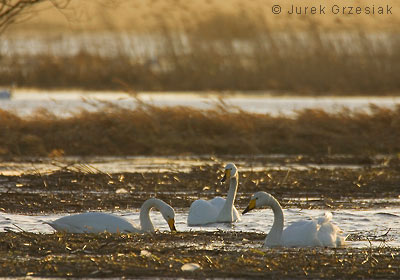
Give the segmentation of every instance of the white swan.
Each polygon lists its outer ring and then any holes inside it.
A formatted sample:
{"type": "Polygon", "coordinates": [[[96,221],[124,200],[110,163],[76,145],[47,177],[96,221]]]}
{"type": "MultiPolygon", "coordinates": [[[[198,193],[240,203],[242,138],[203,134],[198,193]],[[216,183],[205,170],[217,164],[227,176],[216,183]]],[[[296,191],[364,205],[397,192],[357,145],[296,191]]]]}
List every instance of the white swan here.
{"type": "Polygon", "coordinates": [[[175,216],[174,209],[163,201],[155,198],[150,198],[143,203],[140,210],[140,227],[137,227],[124,218],[110,214],[98,212],[91,212],[66,216],[50,222],[44,222],[58,231],[73,233],[99,233],[103,232],[116,233],[146,233],[155,231],[154,227],[150,219],[149,212],[154,207],[159,210],[168,224],[171,231],[176,231],[174,219],[175,216]]]}
{"type": "Polygon", "coordinates": [[[243,212],[244,214],[253,209],[265,206],[269,206],[272,208],[274,215],[274,221],[271,229],[264,242],[264,247],[274,247],[278,246],[289,247],[336,247],[344,245],[345,238],[340,235],[341,230],[335,224],[331,223],[332,214],[329,212],[315,220],[304,220],[296,222],[287,227],[283,231],[284,223],[284,217],[282,209],[278,201],[271,195],[265,192],[257,192],[252,196],[248,206],[243,212]]]}
{"type": "Polygon", "coordinates": [[[188,218],[187,222],[189,226],[198,225],[202,225],[219,222],[226,222],[231,223],[240,220],[240,215],[234,205],[234,201],[236,196],[238,184],[238,174],[237,167],[232,163],[226,164],[224,177],[222,178],[221,182],[224,182],[228,178],[230,182],[230,186],[227,195],[226,200],[220,197],[216,197],[210,201],[206,201],[201,199],[194,201],[190,206],[188,218]]]}

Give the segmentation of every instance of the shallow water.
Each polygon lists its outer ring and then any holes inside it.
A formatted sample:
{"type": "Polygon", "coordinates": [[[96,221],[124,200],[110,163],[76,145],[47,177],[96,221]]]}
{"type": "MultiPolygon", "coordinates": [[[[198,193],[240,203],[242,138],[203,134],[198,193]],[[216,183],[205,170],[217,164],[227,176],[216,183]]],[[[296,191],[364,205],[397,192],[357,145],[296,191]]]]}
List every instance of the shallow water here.
{"type": "MultiPolygon", "coordinates": [[[[382,107],[393,108],[400,103],[400,97],[288,97],[276,97],[269,95],[267,91],[265,94],[230,95],[223,98],[225,104],[227,109],[235,110],[239,109],[250,112],[261,113],[267,113],[273,115],[294,115],[297,111],[307,109],[322,109],[329,112],[336,112],[346,109],[353,111],[357,111],[370,112],[369,104],[374,104],[382,107]]],[[[127,108],[135,108],[137,102],[135,98],[123,92],[86,92],[77,90],[52,92],[46,91],[22,90],[16,90],[11,99],[4,99],[0,100],[0,109],[10,110],[20,115],[27,115],[31,114],[39,109],[43,108],[56,115],[65,117],[82,110],[95,111],[105,107],[108,102],[127,108]]],[[[188,92],[184,94],[180,93],[140,93],[136,96],[145,102],[159,106],[186,106],[201,109],[208,109],[215,108],[216,104],[221,105],[218,95],[203,93],[199,94],[188,92]]]]}
{"type": "Polygon", "coordinates": [[[206,164],[212,164],[214,162],[206,157],[177,157],[173,156],[169,157],[145,156],[130,156],[128,157],[89,157],[84,159],[80,157],[66,157],[62,159],[62,162],[47,158],[30,160],[28,159],[22,162],[5,161],[0,163],[0,175],[4,175],[9,176],[14,175],[16,176],[24,174],[49,173],[59,170],[68,165],[73,165],[77,170],[83,165],[94,172],[112,173],[135,172],[139,172],[143,173],[148,172],[189,172],[192,167],[199,166],[206,164]]]}
{"type": "MultiPolygon", "coordinates": [[[[67,157],[61,162],[46,158],[19,162],[0,162],[0,175],[18,175],[31,173],[36,174],[44,174],[53,172],[67,165],[71,168],[85,166],[86,170],[91,170],[95,173],[102,172],[112,173],[129,172],[190,172],[191,168],[218,163],[222,160],[208,156],[198,157],[138,157],[99,157],[85,158],[67,157]]],[[[400,197],[386,197],[388,198],[362,199],[353,198],[350,205],[347,209],[334,210],[333,215],[333,221],[347,234],[362,238],[350,238],[349,247],[363,247],[371,245],[368,240],[375,246],[387,245],[394,247],[400,246],[400,212],[399,203],[400,197]],[[369,209],[359,209],[363,205],[369,207],[376,206],[369,209]],[[381,236],[388,232],[387,236],[381,236]]],[[[241,221],[234,224],[221,224],[199,227],[188,227],[186,223],[188,209],[176,208],[176,226],[179,231],[203,231],[228,230],[265,233],[269,231],[273,221],[273,212],[268,209],[253,211],[243,216],[241,221]]],[[[289,163],[278,162],[283,159],[292,159],[286,155],[275,155],[263,156],[259,155],[255,160],[234,158],[241,171],[257,171],[302,169],[334,169],[338,168],[349,169],[365,168],[362,164],[325,164],[289,163]]],[[[28,231],[47,233],[53,232],[52,228],[42,222],[56,219],[67,214],[31,215],[32,216],[6,213],[1,213],[0,218],[0,231],[9,228],[17,229],[16,225],[22,229],[28,231]]],[[[296,220],[323,215],[325,209],[302,209],[292,208],[284,210],[286,225],[296,220]]],[[[21,188],[13,182],[6,181],[0,181],[0,192],[8,192],[9,188],[13,188],[14,192],[20,192],[26,193],[34,191],[44,192],[44,190],[34,190],[21,188]]],[[[168,231],[168,226],[159,213],[155,211],[151,214],[155,224],[161,231],[168,231]]],[[[290,197],[285,200],[302,200],[309,206],[321,201],[321,197],[314,197],[307,195],[307,197],[290,197]]],[[[132,221],[138,222],[139,214],[137,209],[130,211],[120,211],[115,214],[122,215],[132,221]]],[[[191,196],[190,190],[180,193],[171,193],[170,196],[191,196]]],[[[58,192],[63,190],[51,190],[51,192],[58,192]]]]}
{"type": "MultiPolygon", "coordinates": [[[[205,165],[211,165],[216,163],[216,159],[208,155],[194,157],[192,156],[165,156],[161,157],[153,156],[104,157],[88,157],[84,158],[78,157],[63,157],[62,162],[52,159],[47,158],[31,159],[28,158],[24,161],[19,162],[11,161],[6,161],[0,162],[0,175],[11,176],[18,176],[24,174],[42,174],[54,172],[66,166],[71,169],[75,168],[79,170],[81,166],[94,172],[113,173],[136,172],[144,173],[149,172],[189,172],[194,167],[205,165]]],[[[314,163],[289,163],[273,162],[276,160],[295,158],[297,156],[281,155],[260,155],[252,160],[250,167],[246,160],[235,159],[235,163],[240,167],[241,171],[249,171],[258,172],[272,170],[293,170],[324,169],[333,170],[338,168],[351,169],[360,169],[366,167],[362,164],[328,164],[324,163],[320,164],[314,163]]],[[[369,163],[368,168],[378,167],[369,163]]]]}
{"type": "MultiPolygon", "coordinates": [[[[341,228],[345,235],[361,237],[359,242],[357,238],[347,242],[348,247],[361,248],[370,246],[370,241],[373,246],[385,246],[396,247],[400,246],[400,208],[380,208],[382,209],[364,210],[339,210],[332,212],[333,216],[333,221],[341,228]]],[[[238,231],[266,233],[270,230],[273,220],[273,212],[269,209],[254,210],[242,216],[241,221],[233,224],[212,224],[207,226],[195,227],[189,227],[186,223],[188,213],[186,209],[176,209],[176,227],[178,231],[214,231],[218,230],[227,231],[238,231]]],[[[32,216],[1,213],[0,218],[0,232],[8,228],[15,230],[21,229],[32,232],[49,233],[54,232],[51,227],[43,223],[43,221],[50,221],[69,214],[32,215],[32,216]]],[[[324,210],[310,210],[289,209],[284,210],[285,222],[285,226],[300,219],[306,219],[323,215],[324,210]]],[[[155,227],[162,231],[169,231],[168,225],[163,219],[160,213],[154,211],[150,214],[155,227]]],[[[139,222],[139,213],[137,209],[131,212],[123,211],[113,213],[122,216],[136,224],[139,222]]],[[[240,240],[238,240],[238,246],[240,246],[240,240]]]]}
{"type": "MultiPolygon", "coordinates": [[[[160,56],[163,56],[170,43],[169,39],[175,39],[181,48],[174,51],[190,52],[191,48],[187,36],[183,33],[173,35],[169,34],[168,39],[163,36],[152,34],[148,34],[142,35],[129,32],[106,32],[84,32],[76,34],[64,34],[61,36],[52,36],[51,34],[39,35],[30,38],[23,34],[14,34],[10,36],[4,36],[0,42],[0,54],[6,56],[12,56],[16,55],[27,56],[33,56],[43,54],[47,54],[57,56],[73,56],[78,54],[84,52],[105,57],[115,57],[119,58],[123,55],[133,58],[143,63],[147,63],[152,62],[156,65],[160,56]]],[[[318,34],[322,43],[334,47],[336,51],[352,54],[364,51],[363,47],[366,42],[376,50],[387,52],[391,51],[396,47],[394,38],[398,37],[398,34],[391,32],[372,32],[362,33],[362,39],[358,32],[325,32],[318,34]]],[[[273,47],[268,43],[270,38],[275,42],[281,43],[283,47],[295,39],[297,39],[293,42],[312,47],[315,40],[314,33],[300,32],[293,33],[291,32],[272,32],[264,42],[266,47],[273,47]]],[[[241,39],[235,39],[232,45],[236,53],[241,54],[247,54],[254,52],[254,42],[241,39]]],[[[284,47],[281,51],[285,51],[284,47]]]]}

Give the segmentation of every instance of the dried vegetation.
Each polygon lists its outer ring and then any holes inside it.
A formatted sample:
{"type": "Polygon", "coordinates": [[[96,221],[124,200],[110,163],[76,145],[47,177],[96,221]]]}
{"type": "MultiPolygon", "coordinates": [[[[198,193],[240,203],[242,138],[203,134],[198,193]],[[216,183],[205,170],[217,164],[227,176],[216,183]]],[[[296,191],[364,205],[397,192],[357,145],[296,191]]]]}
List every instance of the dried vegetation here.
{"type": "Polygon", "coordinates": [[[140,103],[138,107],[129,109],[110,104],[94,112],[83,111],[67,118],[60,118],[44,110],[34,115],[22,117],[14,113],[0,110],[0,154],[6,157],[19,156],[55,156],[59,155],[100,156],[109,155],[113,156],[134,155],[212,155],[299,154],[312,155],[347,154],[366,156],[381,154],[395,154],[400,152],[400,106],[392,109],[378,107],[371,105],[371,113],[343,111],[339,113],[329,113],[318,109],[300,111],[294,118],[286,116],[271,116],[267,114],[250,113],[230,108],[223,103],[215,109],[202,110],[185,107],[158,107],[140,103]]]}
{"type": "Polygon", "coordinates": [[[150,235],[70,234],[38,234],[23,232],[0,233],[0,276],[82,277],[147,277],[179,277],[202,278],[206,277],[255,278],[275,277],[294,278],[322,278],[326,279],[351,278],[374,278],[397,279],[400,268],[399,249],[385,247],[358,249],[275,249],[264,250],[253,246],[261,242],[263,235],[255,233],[233,232],[192,232],[168,234],[158,233],[150,235]],[[180,269],[184,263],[197,263],[201,268],[193,272],[185,272],[180,269]],[[240,249],[231,244],[243,243],[240,249]]]}
{"type": "MultiPolygon", "coordinates": [[[[188,208],[193,200],[200,198],[208,199],[226,193],[226,186],[220,184],[218,178],[222,176],[221,171],[223,166],[219,161],[227,161],[233,159],[220,159],[214,164],[195,167],[188,173],[179,172],[117,173],[112,174],[87,172],[94,169],[72,166],[47,174],[29,174],[17,176],[0,176],[2,184],[2,190],[0,197],[1,210],[10,213],[29,213],[80,212],[88,210],[121,210],[137,208],[150,196],[156,196],[166,201],[177,208],[188,208]]],[[[252,193],[261,190],[267,191],[278,197],[284,208],[294,207],[305,208],[330,208],[334,209],[345,208],[366,208],[388,206],[398,206],[398,201],[387,199],[399,197],[400,193],[398,186],[399,178],[399,163],[397,159],[373,161],[360,169],[321,169],[311,168],[304,170],[293,168],[278,170],[256,171],[245,171],[241,172],[239,191],[236,204],[240,208],[245,208],[252,193]]],[[[302,161],[304,166],[305,158],[282,163],[282,168],[302,161]]],[[[251,165],[251,160],[245,163],[251,165]]]]}
{"type": "MultiPolygon", "coordinates": [[[[152,24],[132,23],[138,16],[131,16],[127,21],[131,27],[128,32],[121,32],[112,28],[113,19],[118,20],[118,15],[111,16],[107,14],[107,7],[92,15],[98,19],[101,13],[106,23],[90,40],[85,39],[86,33],[66,38],[58,33],[53,34],[47,30],[53,26],[47,26],[43,39],[44,50],[28,51],[1,55],[0,85],[48,88],[78,88],[106,90],[123,88],[122,84],[138,90],[268,90],[298,94],[360,94],[367,95],[400,93],[399,71],[400,45],[398,25],[394,16],[379,16],[379,21],[385,21],[390,28],[382,28],[382,33],[372,28],[366,30],[360,27],[376,21],[370,19],[363,23],[341,25],[336,22],[353,20],[345,16],[297,17],[277,17],[271,14],[271,4],[264,1],[253,1],[228,4],[222,4],[218,1],[200,1],[189,4],[156,0],[161,3],[138,3],[126,8],[138,12],[147,10],[141,18],[154,20],[152,24]],[[332,24],[319,29],[324,18],[329,18],[332,24]],[[110,34],[108,40],[101,39],[110,34]],[[281,22],[276,26],[275,21],[281,22]]],[[[22,43],[12,40],[6,44],[12,49],[18,49],[22,43]]],[[[357,20],[366,19],[357,14],[357,20]]],[[[392,5],[399,5],[394,0],[392,5]]],[[[348,2],[342,1],[343,6],[348,2]]]]}

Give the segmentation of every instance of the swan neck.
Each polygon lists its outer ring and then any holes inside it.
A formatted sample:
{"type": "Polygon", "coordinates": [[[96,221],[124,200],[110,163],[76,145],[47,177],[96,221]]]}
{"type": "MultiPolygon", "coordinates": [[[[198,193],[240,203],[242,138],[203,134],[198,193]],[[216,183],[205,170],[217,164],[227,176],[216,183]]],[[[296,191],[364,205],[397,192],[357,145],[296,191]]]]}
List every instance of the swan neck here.
{"type": "Polygon", "coordinates": [[[223,222],[232,222],[233,220],[233,207],[237,192],[238,183],[238,179],[237,176],[230,178],[230,185],[225,202],[225,203],[219,215],[219,220],[223,222]]]}
{"type": "Polygon", "coordinates": [[[150,212],[151,208],[155,207],[160,210],[159,204],[160,206],[159,200],[157,199],[152,198],[144,202],[140,210],[140,221],[141,231],[144,232],[154,232],[155,230],[150,218],[150,212]]]}
{"type": "Polygon", "coordinates": [[[274,214],[274,221],[271,229],[267,236],[265,243],[268,247],[273,246],[279,246],[281,245],[282,235],[284,224],[284,217],[282,209],[278,201],[274,198],[273,197],[270,201],[269,205],[272,209],[274,214]]]}

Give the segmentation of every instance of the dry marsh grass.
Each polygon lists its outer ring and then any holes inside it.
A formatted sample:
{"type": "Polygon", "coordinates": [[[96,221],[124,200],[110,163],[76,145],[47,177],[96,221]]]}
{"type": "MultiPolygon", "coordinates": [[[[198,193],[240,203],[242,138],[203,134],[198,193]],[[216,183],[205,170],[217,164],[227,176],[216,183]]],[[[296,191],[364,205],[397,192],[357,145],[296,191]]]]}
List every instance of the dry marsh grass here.
{"type": "Polygon", "coordinates": [[[373,155],[380,154],[395,154],[400,152],[400,107],[389,109],[371,106],[372,113],[354,113],[347,111],[339,113],[330,113],[320,110],[306,110],[299,112],[295,118],[284,116],[273,117],[267,114],[259,114],[240,111],[228,111],[223,105],[211,110],[200,110],[187,107],[157,107],[143,103],[133,110],[110,105],[94,112],[83,111],[71,117],[59,118],[44,110],[34,115],[22,117],[8,111],[0,111],[0,153],[4,156],[48,156],[61,154],[86,156],[101,155],[195,155],[212,154],[219,155],[290,154],[320,155],[335,154],[373,155]]]}
{"type": "Polygon", "coordinates": [[[263,235],[255,233],[217,231],[219,232],[188,232],[169,234],[164,233],[127,235],[113,234],[37,234],[26,232],[9,232],[0,234],[0,253],[2,270],[0,276],[7,277],[31,276],[36,277],[99,277],[103,278],[116,277],[160,277],[201,279],[206,278],[287,278],[293,279],[316,278],[333,279],[356,278],[374,278],[397,279],[400,268],[399,249],[386,246],[357,249],[348,248],[332,249],[276,249],[266,250],[258,248],[262,242],[263,235]],[[181,266],[186,263],[197,263],[201,268],[193,272],[182,271],[181,266]],[[193,246],[193,239],[197,240],[193,246]]]}
{"type": "Polygon", "coordinates": [[[152,1],[134,0],[127,1],[117,0],[90,0],[84,1],[72,0],[67,9],[60,11],[55,10],[51,3],[44,1],[34,15],[19,24],[12,26],[8,33],[23,32],[42,32],[46,33],[53,31],[62,32],[100,31],[109,30],[132,30],[136,32],[143,32],[152,31],[159,28],[160,22],[174,28],[180,28],[184,26],[195,26],[198,21],[219,13],[230,14],[261,14],[264,21],[268,23],[273,29],[283,30],[290,26],[299,29],[306,27],[312,18],[319,26],[329,29],[344,29],[358,26],[370,31],[394,29],[400,22],[397,12],[400,7],[398,0],[387,0],[383,2],[375,0],[366,0],[350,3],[346,0],[302,0],[301,4],[291,1],[282,1],[278,3],[274,0],[254,0],[250,1],[232,0],[221,1],[217,0],[193,0],[189,1],[171,0],[156,0],[152,1]],[[388,5],[393,6],[393,15],[387,15],[373,16],[364,14],[355,16],[341,16],[331,14],[307,16],[291,16],[285,13],[278,15],[272,14],[271,9],[274,4],[280,4],[284,10],[288,10],[291,4],[295,4],[307,6],[314,6],[325,5],[329,7],[335,4],[341,6],[369,6],[388,5]]]}
{"type": "MultiPolygon", "coordinates": [[[[330,17],[331,23],[324,25],[325,17],[306,17],[278,19],[270,14],[271,1],[253,1],[246,4],[232,0],[232,6],[218,1],[198,1],[188,4],[181,1],[164,0],[132,4],[139,16],[135,17],[129,14],[133,7],[120,3],[115,9],[103,6],[105,26],[95,23],[94,34],[83,28],[69,35],[60,35],[59,31],[39,34],[47,38],[49,45],[54,44],[59,53],[54,53],[49,46],[34,54],[12,53],[1,56],[0,85],[48,88],[120,89],[122,84],[138,90],[266,90],[313,94],[399,94],[400,84],[398,77],[400,70],[400,38],[395,16],[369,17],[358,17],[351,20],[360,22],[354,25],[335,23],[350,20],[348,16],[330,17]],[[119,17],[111,15],[119,7],[124,7],[133,20],[149,20],[141,23],[132,23],[131,28],[113,27],[119,17]],[[96,36],[105,31],[112,35],[102,43],[96,42],[96,36]],[[79,41],[81,30],[93,35],[93,40],[79,41]],[[389,25],[385,28],[377,28],[382,21],[389,25]],[[296,27],[295,22],[301,22],[301,28],[296,27]],[[280,27],[275,21],[283,22],[280,27]],[[145,42],[146,35],[150,42],[145,42]],[[367,22],[374,26],[369,28],[367,22]]],[[[89,13],[101,8],[88,8],[89,13]]],[[[21,45],[15,42],[15,50],[21,45]]],[[[10,49],[14,46],[11,38],[10,49]]],[[[400,4],[393,2],[395,8],[400,4]]],[[[13,37],[11,32],[5,36],[13,37]]]]}
{"type": "Polygon", "coordinates": [[[16,54],[2,57],[0,85],[8,86],[12,84],[25,87],[52,88],[78,88],[102,90],[120,90],[127,86],[136,90],[158,91],[163,90],[174,91],[201,90],[241,90],[245,91],[262,90],[300,94],[338,94],[343,95],[362,94],[367,95],[398,94],[400,90],[398,75],[400,71],[400,33],[384,34],[383,38],[376,35],[367,35],[360,31],[346,34],[330,34],[311,28],[302,34],[291,31],[284,33],[277,33],[253,23],[248,18],[251,32],[236,24],[240,18],[226,18],[226,22],[219,16],[199,24],[196,29],[177,33],[171,30],[164,30],[161,34],[152,37],[154,50],[145,55],[142,48],[135,49],[136,39],[117,38],[116,42],[102,47],[86,43],[78,53],[65,55],[46,52],[31,56],[16,54]],[[228,24],[232,29],[224,29],[228,24]],[[99,49],[98,53],[90,50],[99,49]]]}
{"type": "MultiPolygon", "coordinates": [[[[1,210],[7,213],[32,214],[43,213],[77,213],[91,210],[114,211],[138,209],[145,200],[152,196],[157,197],[167,202],[176,209],[188,209],[193,201],[200,198],[209,199],[226,194],[227,186],[219,183],[222,173],[222,160],[220,157],[215,164],[203,164],[186,172],[179,171],[159,172],[118,172],[110,174],[97,171],[93,173],[87,170],[95,171],[88,165],[63,163],[61,158],[57,163],[61,170],[48,173],[38,171],[34,174],[10,175],[0,175],[0,179],[4,190],[0,195],[1,210]]],[[[283,208],[318,209],[353,209],[390,208],[399,207],[400,201],[392,198],[400,196],[398,185],[400,165],[400,159],[373,161],[359,169],[347,169],[339,165],[335,170],[312,168],[304,170],[289,169],[290,171],[283,168],[297,163],[306,168],[306,163],[301,164],[298,160],[291,161],[287,156],[281,164],[282,170],[250,171],[241,171],[239,193],[235,202],[238,209],[244,209],[253,193],[260,190],[267,190],[278,198],[283,208]]],[[[255,162],[247,157],[239,168],[252,166],[255,162]]],[[[234,162],[243,162],[236,157],[234,162]]],[[[224,159],[224,163],[233,159],[224,159]]],[[[265,166],[273,161],[269,159],[265,166]]]]}

